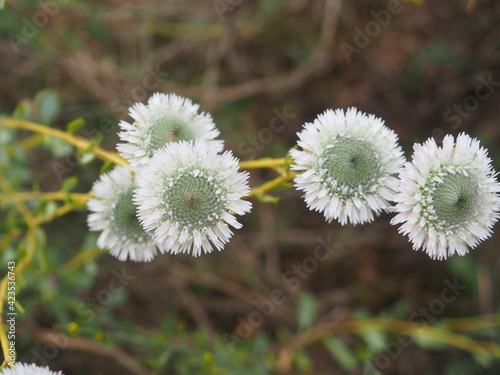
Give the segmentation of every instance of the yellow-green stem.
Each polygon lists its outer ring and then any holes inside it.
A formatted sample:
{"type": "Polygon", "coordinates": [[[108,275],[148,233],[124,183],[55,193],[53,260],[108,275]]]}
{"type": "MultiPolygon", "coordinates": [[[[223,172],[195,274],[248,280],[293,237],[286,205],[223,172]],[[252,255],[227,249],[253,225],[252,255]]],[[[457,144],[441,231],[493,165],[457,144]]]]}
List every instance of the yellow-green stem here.
{"type": "MultiPolygon", "coordinates": [[[[61,139],[73,145],[79,149],[86,151],[91,146],[91,142],[88,140],[60,130],[51,128],[40,124],[24,120],[6,118],[8,119],[0,119],[0,127],[6,127],[14,129],[22,129],[31,131],[36,133],[43,134],[61,139]]],[[[105,150],[98,146],[91,148],[91,152],[104,161],[110,161],[118,165],[125,166],[127,163],[118,153],[105,150]]]]}
{"type": "Polygon", "coordinates": [[[283,176],[280,176],[272,180],[267,182],[256,188],[252,189],[250,196],[261,197],[263,196],[268,192],[276,188],[285,182],[287,182],[291,180],[295,177],[295,174],[291,173],[283,176]]]}
{"type": "Polygon", "coordinates": [[[41,199],[51,201],[56,201],[60,200],[63,201],[67,199],[72,200],[79,201],[86,200],[91,197],[91,193],[68,193],[64,191],[48,192],[36,191],[31,192],[23,192],[7,193],[0,196],[0,203],[5,203],[14,201],[21,202],[36,199],[41,199]]]}
{"type": "Polygon", "coordinates": [[[270,168],[274,169],[281,166],[285,166],[284,165],[287,159],[285,158],[279,158],[275,159],[271,158],[264,158],[260,159],[240,162],[239,165],[241,169],[249,169],[266,168],[270,168]]]}

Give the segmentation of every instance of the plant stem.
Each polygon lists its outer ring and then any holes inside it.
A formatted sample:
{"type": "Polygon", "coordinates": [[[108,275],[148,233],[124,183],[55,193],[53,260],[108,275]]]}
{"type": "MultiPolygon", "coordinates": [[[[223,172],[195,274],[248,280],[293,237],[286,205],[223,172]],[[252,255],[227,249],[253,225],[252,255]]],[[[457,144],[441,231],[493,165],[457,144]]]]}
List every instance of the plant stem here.
{"type": "Polygon", "coordinates": [[[20,202],[25,201],[36,199],[41,199],[51,201],[56,201],[60,200],[63,201],[67,199],[74,200],[86,200],[91,197],[91,193],[70,193],[63,191],[48,192],[36,191],[30,192],[17,192],[0,195],[0,203],[4,203],[12,201],[20,202]]]}
{"type": "Polygon", "coordinates": [[[268,168],[275,169],[280,166],[284,166],[285,163],[287,159],[285,158],[279,158],[275,159],[271,158],[264,158],[260,159],[240,162],[239,165],[241,169],[247,169],[268,168]]]}
{"type": "Polygon", "coordinates": [[[0,119],[0,127],[6,127],[14,129],[23,129],[35,132],[36,133],[43,134],[61,139],[84,151],[88,150],[104,161],[110,161],[118,165],[124,166],[128,164],[118,153],[105,150],[99,146],[95,146],[89,150],[91,146],[91,141],[60,130],[51,128],[47,126],[25,120],[13,119],[0,119]]]}
{"type": "Polygon", "coordinates": [[[251,193],[250,191],[250,196],[261,197],[265,195],[270,191],[281,185],[283,183],[292,180],[295,176],[295,174],[291,173],[281,176],[279,176],[276,178],[263,184],[256,188],[252,189],[251,193]]]}

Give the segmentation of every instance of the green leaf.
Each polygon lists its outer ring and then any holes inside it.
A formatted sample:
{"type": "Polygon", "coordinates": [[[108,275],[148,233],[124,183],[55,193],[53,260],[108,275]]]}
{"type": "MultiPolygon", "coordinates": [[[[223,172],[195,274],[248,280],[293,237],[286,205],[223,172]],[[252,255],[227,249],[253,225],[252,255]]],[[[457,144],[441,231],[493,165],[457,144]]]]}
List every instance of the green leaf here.
{"type": "Polygon", "coordinates": [[[13,130],[11,129],[6,128],[2,128],[1,130],[0,128],[0,145],[6,146],[12,143],[15,137],[15,134],[13,130]]]}
{"type": "Polygon", "coordinates": [[[312,327],[316,318],[317,311],[316,304],[314,296],[308,293],[304,293],[299,297],[297,305],[297,312],[298,328],[299,332],[305,331],[312,327]]]}
{"type": "Polygon", "coordinates": [[[0,148],[0,166],[6,166],[8,165],[10,161],[10,157],[9,156],[4,148],[0,148]]]}
{"type": "Polygon", "coordinates": [[[57,205],[55,202],[48,202],[46,206],[45,207],[45,214],[49,216],[53,214],[56,210],[58,206],[57,205]]]}
{"type": "Polygon", "coordinates": [[[44,124],[50,124],[56,119],[60,112],[61,108],[61,102],[59,97],[56,91],[51,89],[46,89],[48,90],[43,90],[36,95],[35,99],[37,118],[38,121],[44,124]]]}
{"type": "Polygon", "coordinates": [[[0,9],[4,9],[5,1],[4,0],[0,0],[0,9]]]}
{"type": "Polygon", "coordinates": [[[67,178],[63,181],[62,186],[62,190],[67,191],[67,192],[71,191],[77,186],[78,182],[78,177],[74,176],[67,178]]]}
{"type": "Polygon", "coordinates": [[[15,107],[12,113],[12,117],[16,119],[25,119],[29,120],[32,118],[33,112],[33,108],[31,104],[21,102],[15,107]]]}
{"type": "Polygon", "coordinates": [[[103,174],[109,172],[113,168],[114,164],[114,163],[110,161],[106,161],[102,166],[100,169],[100,174],[103,174]]]}
{"type": "Polygon", "coordinates": [[[47,146],[48,147],[55,158],[61,158],[65,157],[69,155],[73,152],[73,146],[69,144],[58,138],[52,137],[47,135],[44,139],[47,146]]]}
{"type": "Polygon", "coordinates": [[[263,202],[268,203],[276,203],[280,200],[278,199],[280,198],[269,195],[257,195],[256,198],[263,202]]]}
{"type": "Polygon", "coordinates": [[[476,353],[471,353],[471,354],[477,363],[478,363],[485,368],[489,368],[493,363],[495,360],[495,358],[491,355],[482,354],[476,353]]]}
{"type": "Polygon", "coordinates": [[[93,153],[89,152],[85,153],[79,153],[78,156],[79,163],[82,165],[85,165],[89,163],[95,159],[95,155],[93,153]]]}
{"type": "Polygon", "coordinates": [[[380,330],[376,327],[371,328],[373,329],[368,329],[364,331],[360,334],[368,345],[368,347],[376,352],[382,351],[386,349],[387,342],[387,338],[385,334],[380,330]]]}
{"type": "Polygon", "coordinates": [[[102,134],[98,134],[90,140],[88,147],[85,150],[85,152],[92,152],[95,147],[98,146],[103,139],[103,138],[102,134]]]}
{"type": "Polygon", "coordinates": [[[85,127],[86,123],[86,120],[82,118],[78,118],[74,120],[73,120],[67,124],[66,128],[69,133],[72,134],[73,134],[85,127]]]}
{"type": "Polygon", "coordinates": [[[335,337],[331,336],[326,338],[322,340],[324,345],[326,346],[332,356],[338,363],[342,368],[349,371],[353,371],[356,366],[357,366],[357,362],[355,358],[355,354],[350,350],[350,348],[341,341],[335,337]]]}
{"type": "Polygon", "coordinates": [[[289,182],[283,182],[273,188],[274,191],[286,189],[292,186],[293,184],[289,182]]]}
{"type": "Polygon", "coordinates": [[[304,372],[309,370],[312,368],[313,364],[311,360],[304,350],[298,350],[295,355],[294,362],[299,371],[300,371],[304,372]]]}

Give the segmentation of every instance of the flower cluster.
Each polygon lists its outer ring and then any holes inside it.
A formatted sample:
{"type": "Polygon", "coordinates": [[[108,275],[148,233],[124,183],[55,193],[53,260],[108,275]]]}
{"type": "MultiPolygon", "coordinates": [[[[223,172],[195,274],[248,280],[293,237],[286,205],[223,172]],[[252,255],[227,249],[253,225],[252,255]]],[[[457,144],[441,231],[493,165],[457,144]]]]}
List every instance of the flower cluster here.
{"type": "MultiPolygon", "coordinates": [[[[308,208],[322,213],[327,221],[337,220],[342,225],[368,223],[384,212],[397,214],[390,223],[401,224],[399,231],[410,238],[414,249],[423,248],[433,259],[444,259],[456,253],[462,255],[490,236],[494,225],[500,216],[500,187],[486,151],[477,141],[464,134],[457,137],[446,136],[440,148],[433,139],[415,146],[411,161],[406,162],[396,133],[387,127],[382,119],[352,109],[327,110],[310,123],[305,123],[298,135],[298,148],[291,149],[295,186],[301,192],[308,208]]],[[[177,96],[156,93],[145,104],[138,103],[129,109],[133,123],[121,121],[120,143],[116,147],[128,164],[127,168],[119,166],[98,179],[91,190],[95,198],[89,200],[88,207],[91,212],[87,221],[91,230],[101,231],[97,246],[107,249],[120,260],[150,261],[159,253],[188,253],[196,256],[222,249],[233,235],[232,229],[241,227],[235,216],[250,212],[251,204],[241,198],[249,195],[248,173],[239,171],[238,161],[230,151],[223,152],[223,142],[215,139],[219,134],[210,114],[199,112],[199,108],[188,99],[177,96]]]]}
{"type": "Polygon", "coordinates": [[[298,134],[300,150],[290,151],[296,163],[291,168],[300,172],[295,179],[295,186],[304,192],[304,199],[309,209],[322,212],[328,222],[336,218],[342,225],[347,223],[358,224],[371,221],[383,211],[398,213],[391,221],[392,224],[402,224],[398,231],[409,236],[415,250],[422,248],[434,259],[444,259],[456,253],[462,256],[491,235],[492,228],[500,216],[500,188],[485,149],[481,147],[478,141],[460,133],[456,140],[450,135],[446,136],[440,148],[432,138],[422,145],[415,145],[411,161],[406,163],[395,133],[386,127],[381,119],[357,111],[352,107],[345,113],[341,110],[324,112],[312,123],[306,123],[303,130],[298,134]]]}
{"type": "Polygon", "coordinates": [[[130,108],[130,115],[135,120],[132,124],[122,121],[120,125],[122,131],[119,135],[123,142],[116,146],[122,157],[128,161],[129,167],[116,166],[110,173],[102,175],[93,185],[92,193],[94,197],[88,201],[88,209],[92,212],[87,219],[90,230],[101,231],[98,241],[98,247],[109,249],[110,254],[121,260],[150,261],[159,253],[190,253],[195,256],[212,252],[214,247],[220,251],[233,235],[230,227],[237,228],[241,226],[233,214],[243,215],[251,210],[251,203],[240,199],[249,194],[248,173],[239,171],[238,161],[230,151],[223,152],[223,141],[213,139],[220,134],[210,115],[205,113],[198,114],[198,106],[185,98],[157,93],[150,98],[147,105],[139,103],[130,108]]]}

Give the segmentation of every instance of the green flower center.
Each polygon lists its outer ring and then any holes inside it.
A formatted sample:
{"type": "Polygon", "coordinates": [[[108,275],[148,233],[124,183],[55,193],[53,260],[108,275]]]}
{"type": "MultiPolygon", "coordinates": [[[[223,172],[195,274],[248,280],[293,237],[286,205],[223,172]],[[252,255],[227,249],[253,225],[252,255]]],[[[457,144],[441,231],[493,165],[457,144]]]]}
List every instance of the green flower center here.
{"type": "Polygon", "coordinates": [[[142,227],[136,215],[136,207],[133,202],[133,195],[134,187],[131,187],[125,191],[119,192],[116,196],[112,208],[112,221],[116,229],[120,233],[122,233],[128,237],[132,237],[138,239],[143,237],[147,234],[142,227]]]}
{"type": "Polygon", "coordinates": [[[474,215],[477,205],[479,197],[479,186],[474,178],[458,173],[453,174],[449,173],[442,177],[443,182],[436,185],[434,192],[432,196],[433,200],[433,206],[436,214],[439,219],[451,225],[463,223],[469,219],[474,215]]]}
{"type": "Polygon", "coordinates": [[[324,177],[328,180],[336,180],[339,186],[347,187],[356,191],[360,185],[364,189],[370,188],[380,175],[380,162],[377,154],[370,143],[365,140],[345,137],[338,137],[323,154],[321,159],[323,160],[322,168],[324,171],[324,177]]]}
{"type": "Polygon", "coordinates": [[[149,157],[152,157],[157,150],[170,142],[185,141],[193,140],[195,136],[191,128],[183,121],[175,117],[166,117],[159,118],[151,122],[145,132],[144,140],[146,147],[146,151],[149,157]]]}
{"type": "Polygon", "coordinates": [[[225,208],[227,192],[221,183],[207,172],[196,169],[191,169],[182,172],[167,181],[164,194],[164,204],[166,208],[166,212],[170,219],[182,226],[193,227],[201,229],[209,225],[214,221],[219,220],[225,208]]]}

